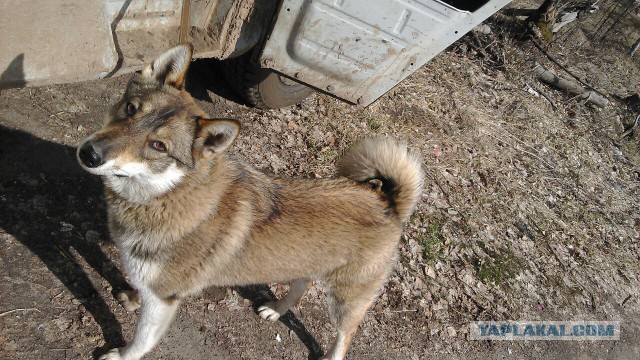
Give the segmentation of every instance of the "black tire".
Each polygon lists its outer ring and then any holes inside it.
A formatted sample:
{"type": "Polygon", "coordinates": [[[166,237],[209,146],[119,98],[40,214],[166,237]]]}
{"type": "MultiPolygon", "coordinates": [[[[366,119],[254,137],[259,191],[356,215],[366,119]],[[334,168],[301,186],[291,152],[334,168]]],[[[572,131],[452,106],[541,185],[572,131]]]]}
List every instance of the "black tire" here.
{"type": "Polygon", "coordinates": [[[308,87],[270,69],[262,68],[253,64],[250,60],[252,51],[241,56],[224,61],[224,75],[229,85],[251,105],[257,108],[264,109],[272,109],[290,106],[297,104],[312,94],[314,90],[308,87]]]}

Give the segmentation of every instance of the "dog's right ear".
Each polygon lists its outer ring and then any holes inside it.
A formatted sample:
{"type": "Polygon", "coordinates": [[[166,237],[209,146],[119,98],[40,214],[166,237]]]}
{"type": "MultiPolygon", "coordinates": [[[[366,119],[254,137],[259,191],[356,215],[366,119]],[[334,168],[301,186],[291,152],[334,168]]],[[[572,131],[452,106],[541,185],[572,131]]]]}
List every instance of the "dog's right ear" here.
{"type": "Polygon", "coordinates": [[[173,86],[179,89],[184,88],[186,74],[191,61],[193,49],[192,44],[181,44],[163,53],[145,68],[141,71],[141,75],[157,82],[173,86]]]}
{"type": "Polygon", "coordinates": [[[195,154],[200,153],[202,157],[207,159],[223,151],[234,141],[238,134],[240,129],[240,121],[233,119],[207,119],[199,118],[197,122],[196,136],[194,141],[193,148],[195,154]]]}

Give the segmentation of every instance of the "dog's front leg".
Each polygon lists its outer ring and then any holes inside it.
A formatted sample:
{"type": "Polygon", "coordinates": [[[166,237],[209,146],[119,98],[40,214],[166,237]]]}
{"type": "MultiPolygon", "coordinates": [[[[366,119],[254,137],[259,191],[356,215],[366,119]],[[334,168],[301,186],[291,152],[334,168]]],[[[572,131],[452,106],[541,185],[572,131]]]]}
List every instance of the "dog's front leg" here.
{"type": "Polygon", "coordinates": [[[141,314],[137,324],[133,341],[122,348],[113,349],[98,359],[103,360],[136,360],[141,358],[153,348],[157,344],[168,328],[174,317],[178,308],[180,301],[176,299],[163,299],[156,296],[151,290],[140,290],[140,296],[142,301],[141,314]]]}

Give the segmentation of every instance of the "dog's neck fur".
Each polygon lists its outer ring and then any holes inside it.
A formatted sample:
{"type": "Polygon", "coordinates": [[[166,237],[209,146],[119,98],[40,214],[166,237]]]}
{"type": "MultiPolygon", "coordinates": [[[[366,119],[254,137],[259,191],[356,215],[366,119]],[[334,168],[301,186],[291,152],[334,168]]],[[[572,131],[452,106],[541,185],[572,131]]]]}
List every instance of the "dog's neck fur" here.
{"type": "MultiPolygon", "coordinates": [[[[227,155],[221,155],[212,161],[201,160],[197,165],[197,170],[187,175],[169,194],[156,197],[143,204],[131,202],[119,195],[109,187],[105,186],[110,231],[121,252],[126,253],[136,266],[171,261],[167,258],[184,247],[204,247],[203,251],[217,250],[207,256],[218,259],[210,262],[223,267],[243,246],[252,229],[251,222],[240,221],[240,218],[253,218],[267,221],[277,208],[277,200],[273,192],[278,187],[270,177],[235,159],[229,159],[227,155]],[[208,233],[219,234],[219,240],[211,239],[204,240],[189,235],[203,230],[202,226],[208,227],[208,233]],[[230,228],[218,225],[230,222],[246,225],[230,228]],[[211,219],[218,218],[220,213],[226,214],[217,221],[211,219]],[[217,242],[217,246],[211,247],[211,241],[217,242]],[[233,213],[234,219],[224,218],[233,213]],[[221,204],[228,208],[222,211],[221,204]]],[[[164,296],[187,295],[177,292],[174,287],[166,288],[157,276],[170,276],[171,268],[164,268],[160,273],[149,272],[149,276],[140,280],[157,293],[164,296]]]]}
{"type": "Polygon", "coordinates": [[[236,201],[249,201],[253,211],[252,215],[267,220],[277,205],[272,193],[273,180],[264,174],[237,160],[229,160],[227,154],[222,154],[211,160],[201,159],[196,166],[196,171],[189,172],[169,193],[152,198],[142,204],[129,201],[105,184],[105,195],[107,201],[110,227],[117,243],[140,256],[148,257],[159,256],[161,248],[171,248],[173,243],[192,231],[206,219],[215,215],[224,197],[234,196],[236,201]],[[151,241],[140,241],[133,243],[129,240],[141,237],[150,238],[151,241]]]}
{"type": "MultiPolygon", "coordinates": [[[[145,252],[156,253],[159,248],[166,247],[192,230],[205,219],[211,216],[216,212],[222,198],[239,175],[237,170],[230,167],[223,155],[212,161],[198,164],[198,171],[185,175],[177,185],[170,191],[171,195],[165,194],[148,199],[145,203],[138,203],[130,201],[113,190],[109,185],[105,183],[105,194],[109,208],[109,220],[116,241],[136,235],[144,235],[154,238],[149,242],[144,242],[144,246],[149,248],[145,252]]],[[[133,247],[133,244],[122,243],[126,247],[133,247]]]]}

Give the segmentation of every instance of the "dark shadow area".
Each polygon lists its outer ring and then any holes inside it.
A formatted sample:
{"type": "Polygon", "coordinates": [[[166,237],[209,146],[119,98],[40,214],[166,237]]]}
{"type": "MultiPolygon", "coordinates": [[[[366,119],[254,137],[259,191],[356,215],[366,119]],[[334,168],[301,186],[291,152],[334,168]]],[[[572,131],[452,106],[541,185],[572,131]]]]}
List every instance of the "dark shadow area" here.
{"type": "Polygon", "coordinates": [[[222,61],[214,59],[196,59],[191,64],[187,73],[186,90],[196,99],[209,102],[215,102],[208,93],[209,91],[223,98],[242,105],[248,106],[245,100],[235,92],[231,86],[227,82],[223,74],[225,68],[222,61]]]}
{"type": "Polygon", "coordinates": [[[476,0],[470,1],[472,0],[440,0],[443,2],[459,10],[468,11],[472,12],[475,11],[484,5],[490,1],[488,0],[479,0],[481,1],[476,0]]]}
{"type": "Polygon", "coordinates": [[[102,330],[106,345],[96,350],[93,355],[99,355],[111,348],[125,345],[120,324],[90,280],[73,250],[78,254],[98,273],[112,285],[114,291],[130,288],[126,280],[101,249],[98,243],[101,239],[107,239],[106,214],[102,191],[102,184],[99,179],[82,171],[76,161],[74,148],[42,140],[28,133],[0,126],[0,196],[2,203],[0,210],[0,227],[13,236],[41,260],[93,317],[102,330]]]}
{"type": "Polygon", "coordinates": [[[510,8],[506,9],[503,9],[499,12],[507,16],[514,16],[512,17],[519,16],[524,16],[528,17],[532,15],[536,12],[536,9],[520,8],[510,8]]]}
{"type": "Polygon", "coordinates": [[[0,89],[6,88],[19,87],[24,87],[26,84],[24,70],[24,54],[20,54],[13,59],[9,65],[0,75],[0,89]]]}
{"type": "MultiPolygon", "coordinates": [[[[324,354],[320,346],[313,336],[308,332],[304,326],[290,310],[285,315],[281,316],[279,320],[288,328],[295,333],[298,338],[302,341],[309,351],[308,360],[316,360],[323,356],[324,354]]],[[[243,297],[251,301],[253,306],[254,312],[258,313],[258,307],[267,302],[277,300],[276,296],[272,293],[267,285],[254,285],[250,286],[235,287],[234,289],[243,297]]]]}

